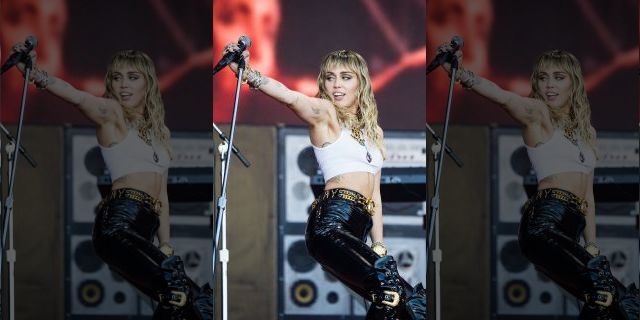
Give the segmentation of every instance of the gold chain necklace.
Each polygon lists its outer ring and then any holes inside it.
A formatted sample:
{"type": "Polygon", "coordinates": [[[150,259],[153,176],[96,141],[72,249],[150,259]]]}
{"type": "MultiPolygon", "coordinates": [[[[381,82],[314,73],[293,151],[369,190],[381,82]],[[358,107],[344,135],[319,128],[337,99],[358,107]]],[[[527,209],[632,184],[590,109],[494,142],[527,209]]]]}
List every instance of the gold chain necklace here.
{"type": "Polygon", "coordinates": [[[153,141],[150,133],[150,129],[142,130],[140,129],[141,125],[141,120],[140,122],[139,120],[135,122],[135,126],[138,133],[138,137],[153,149],[153,158],[155,163],[159,163],[159,157],[157,153],[153,144],[153,141]]]}
{"type": "Polygon", "coordinates": [[[564,135],[571,143],[577,147],[578,147],[579,153],[579,159],[581,163],[585,163],[585,157],[582,151],[582,149],[579,143],[575,133],[575,127],[566,125],[563,127],[564,131],[564,135]]]}
{"type": "Polygon", "coordinates": [[[361,130],[354,127],[352,127],[351,130],[351,135],[360,145],[364,146],[364,147],[366,151],[366,159],[368,163],[371,163],[372,159],[372,157],[369,151],[364,138],[362,136],[362,132],[361,130]]]}

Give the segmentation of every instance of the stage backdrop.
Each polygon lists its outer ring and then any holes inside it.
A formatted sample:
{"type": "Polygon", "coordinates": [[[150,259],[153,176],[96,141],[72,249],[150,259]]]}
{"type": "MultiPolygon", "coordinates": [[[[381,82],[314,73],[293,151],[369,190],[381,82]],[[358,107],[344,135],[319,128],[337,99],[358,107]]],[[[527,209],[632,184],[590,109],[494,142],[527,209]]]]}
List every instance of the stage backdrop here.
{"type": "MultiPolygon", "coordinates": [[[[357,51],[367,60],[380,113],[381,126],[385,129],[423,129],[425,116],[425,79],[424,74],[425,58],[425,1],[385,1],[377,0],[345,1],[337,0],[315,1],[277,0],[213,0],[213,60],[218,61],[225,44],[237,41],[240,35],[247,34],[252,40],[250,65],[265,75],[275,78],[290,88],[312,96],[317,93],[317,78],[321,61],[327,53],[340,49],[349,49],[357,51]]],[[[248,90],[246,85],[242,93],[238,120],[243,123],[262,124],[286,123],[298,125],[302,123],[292,112],[279,103],[258,92],[248,90]]],[[[214,77],[214,116],[216,121],[228,122],[231,114],[235,84],[235,78],[230,70],[223,70],[214,77]]]]}
{"type": "MultiPolygon", "coordinates": [[[[174,1],[116,0],[85,1],[79,0],[1,0],[0,25],[2,61],[6,59],[13,45],[23,41],[29,34],[38,38],[38,66],[52,75],[62,78],[74,86],[98,96],[103,94],[106,68],[113,54],[120,50],[131,49],[142,50],[154,60],[166,109],[167,124],[171,130],[210,130],[211,100],[211,12],[212,0],[196,0],[183,3],[174,1]]],[[[91,123],[69,104],[30,86],[25,122],[31,124],[54,124],[71,123],[75,125],[86,125],[91,123]]],[[[3,75],[0,81],[1,100],[0,120],[5,124],[15,122],[18,116],[23,77],[13,68],[3,75]]]]}
{"type": "MultiPolygon", "coordinates": [[[[592,109],[592,120],[596,129],[620,130],[636,130],[638,121],[638,1],[621,1],[607,2],[591,0],[577,1],[556,1],[550,0],[530,1],[488,0],[428,0],[427,5],[427,61],[434,59],[436,49],[441,43],[449,42],[454,34],[464,37],[464,66],[504,88],[525,96],[530,92],[529,77],[535,60],[542,52],[553,49],[562,49],[572,52],[581,62],[586,86],[592,109]]],[[[504,125],[515,125],[508,115],[493,103],[457,86],[451,116],[452,122],[459,124],[481,124],[498,123],[504,125]]],[[[436,70],[427,77],[427,122],[443,122],[447,95],[448,78],[444,70],[436,70]]]]}

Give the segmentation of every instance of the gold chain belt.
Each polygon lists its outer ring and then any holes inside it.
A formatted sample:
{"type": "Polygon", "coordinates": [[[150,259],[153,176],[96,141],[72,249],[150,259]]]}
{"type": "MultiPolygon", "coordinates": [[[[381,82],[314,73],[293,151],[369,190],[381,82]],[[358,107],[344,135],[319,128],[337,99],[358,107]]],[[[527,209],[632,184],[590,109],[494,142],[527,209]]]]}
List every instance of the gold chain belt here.
{"type": "Polygon", "coordinates": [[[577,208],[578,208],[582,215],[586,215],[586,211],[588,207],[588,202],[582,199],[570,192],[564,190],[551,188],[549,189],[544,189],[539,191],[535,196],[535,198],[545,198],[549,197],[563,201],[575,206],[577,208]]]}
{"type": "Polygon", "coordinates": [[[162,202],[152,197],[146,193],[135,189],[127,188],[119,188],[121,189],[112,190],[103,200],[103,204],[113,199],[119,199],[124,198],[134,200],[145,204],[152,208],[153,212],[159,215],[162,206],[162,202]]]}
{"type": "Polygon", "coordinates": [[[345,189],[337,188],[324,191],[314,202],[312,205],[313,210],[317,204],[317,202],[332,198],[339,198],[350,201],[362,206],[370,216],[373,216],[374,212],[375,203],[372,199],[368,199],[361,194],[357,192],[351,190],[345,189]]]}

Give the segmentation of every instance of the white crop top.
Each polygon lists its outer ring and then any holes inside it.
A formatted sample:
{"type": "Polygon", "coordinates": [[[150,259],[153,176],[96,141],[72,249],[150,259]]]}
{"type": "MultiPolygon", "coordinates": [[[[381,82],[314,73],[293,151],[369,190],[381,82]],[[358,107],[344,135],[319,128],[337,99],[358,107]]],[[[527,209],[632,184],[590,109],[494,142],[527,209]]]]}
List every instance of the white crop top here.
{"type": "Polygon", "coordinates": [[[132,128],[128,132],[127,136],[122,141],[111,147],[106,147],[100,146],[105,163],[110,173],[112,182],[121,177],[134,172],[151,172],[164,173],[170,165],[170,157],[168,152],[164,146],[153,140],[153,148],[144,142],[138,135],[138,131],[132,128]],[[154,158],[154,151],[157,156],[157,162],[154,158]]]}
{"type": "Polygon", "coordinates": [[[320,148],[313,146],[314,152],[320,168],[323,173],[325,182],[338,175],[351,172],[367,172],[375,174],[381,169],[383,161],[382,155],[378,147],[367,139],[365,139],[366,148],[351,136],[351,130],[343,129],[337,140],[326,147],[320,148]],[[371,156],[371,162],[367,162],[367,151],[371,156]]]}
{"type": "Polygon", "coordinates": [[[596,162],[595,154],[589,145],[588,145],[579,137],[578,142],[579,147],[571,143],[565,136],[563,130],[558,128],[554,132],[551,138],[546,142],[536,147],[530,147],[525,145],[530,159],[539,181],[551,175],[566,172],[581,172],[588,173],[595,168],[596,162]],[[580,160],[580,152],[582,152],[585,161],[580,160]]]}

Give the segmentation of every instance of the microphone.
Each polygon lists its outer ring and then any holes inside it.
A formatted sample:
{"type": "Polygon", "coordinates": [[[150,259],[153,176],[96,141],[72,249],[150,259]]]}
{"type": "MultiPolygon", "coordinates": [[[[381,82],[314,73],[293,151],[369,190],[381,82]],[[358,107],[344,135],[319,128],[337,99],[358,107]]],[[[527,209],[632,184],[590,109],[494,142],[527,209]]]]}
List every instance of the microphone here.
{"type": "Polygon", "coordinates": [[[12,54],[2,66],[1,69],[0,74],[2,74],[15,65],[23,60],[28,56],[30,51],[34,49],[37,45],[37,39],[33,36],[29,35],[24,42],[25,50],[21,52],[16,52],[12,54]]]}
{"type": "Polygon", "coordinates": [[[232,52],[228,52],[224,55],[213,69],[213,73],[214,75],[219,71],[242,56],[243,51],[250,47],[251,41],[249,37],[244,35],[239,38],[238,42],[239,50],[232,52]]]}
{"type": "Polygon", "coordinates": [[[464,43],[462,38],[458,36],[454,36],[450,43],[451,49],[447,51],[439,53],[432,61],[427,68],[426,74],[428,74],[439,66],[443,63],[449,61],[452,56],[455,52],[459,50],[463,47],[464,43]]]}

